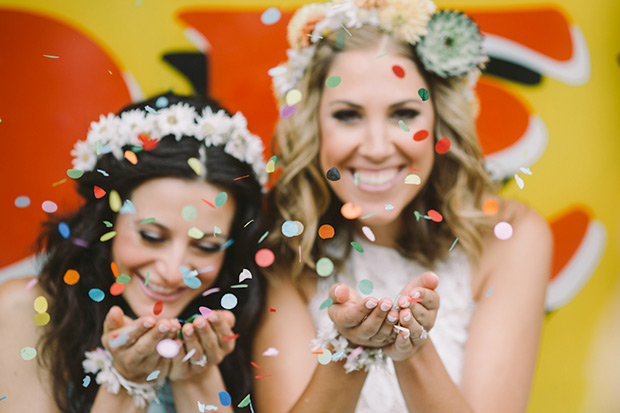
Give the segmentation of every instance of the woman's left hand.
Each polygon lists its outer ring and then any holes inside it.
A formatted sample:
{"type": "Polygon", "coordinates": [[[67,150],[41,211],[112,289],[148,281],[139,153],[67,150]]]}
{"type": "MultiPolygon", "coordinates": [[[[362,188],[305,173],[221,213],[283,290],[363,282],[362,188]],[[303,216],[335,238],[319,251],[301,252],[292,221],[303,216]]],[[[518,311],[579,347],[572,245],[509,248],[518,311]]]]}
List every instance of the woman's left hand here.
{"type": "Polygon", "coordinates": [[[229,311],[215,311],[206,319],[201,316],[196,317],[192,323],[186,323],[182,328],[183,346],[177,356],[172,359],[172,363],[168,377],[170,381],[178,381],[187,380],[207,373],[210,368],[219,365],[225,357],[235,349],[236,336],[231,329],[235,323],[235,316],[229,311]],[[192,355],[184,362],[186,355],[193,351],[192,355]]]}

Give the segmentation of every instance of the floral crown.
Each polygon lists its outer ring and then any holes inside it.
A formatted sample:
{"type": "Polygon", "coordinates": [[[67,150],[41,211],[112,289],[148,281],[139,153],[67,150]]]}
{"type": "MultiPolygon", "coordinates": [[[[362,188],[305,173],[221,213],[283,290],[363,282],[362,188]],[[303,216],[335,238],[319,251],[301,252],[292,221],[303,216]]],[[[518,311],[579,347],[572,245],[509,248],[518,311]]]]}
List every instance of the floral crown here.
{"type": "Polygon", "coordinates": [[[263,144],[261,139],[248,131],[246,118],[239,112],[231,117],[223,109],[215,112],[209,107],[205,107],[200,115],[188,103],[177,103],[157,111],[147,106],[145,111],[141,109],[135,109],[116,115],[111,113],[106,116],[101,115],[99,121],[91,123],[86,141],[77,141],[72,152],[74,168],[85,171],[92,171],[95,167],[98,155],[111,152],[119,161],[126,156],[123,148],[127,145],[145,149],[153,147],[160,138],[173,134],[177,142],[185,136],[193,138],[204,143],[205,147],[223,146],[225,152],[235,158],[252,166],[257,181],[264,187],[267,181],[266,164],[263,157],[263,144]]]}
{"type": "Polygon", "coordinates": [[[276,96],[282,101],[288,92],[297,86],[313,57],[318,43],[323,37],[341,29],[361,28],[364,24],[377,27],[399,40],[415,46],[417,54],[425,69],[445,78],[469,75],[464,79],[473,86],[481,68],[488,59],[482,45],[482,38],[478,26],[468,17],[461,12],[447,11],[435,12],[437,6],[430,0],[334,0],[333,2],[308,4],[297,10],[288,25],[288,39],[290,47],[287,51],[288,61],[270,70],[276,96]]]}

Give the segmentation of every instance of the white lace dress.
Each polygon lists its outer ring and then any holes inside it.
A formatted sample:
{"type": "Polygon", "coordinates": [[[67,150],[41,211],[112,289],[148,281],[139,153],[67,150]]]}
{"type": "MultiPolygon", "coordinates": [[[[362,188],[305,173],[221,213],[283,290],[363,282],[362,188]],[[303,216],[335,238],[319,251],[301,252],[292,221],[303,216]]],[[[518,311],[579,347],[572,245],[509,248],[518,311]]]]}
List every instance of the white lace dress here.
{"type": "MultiPolygon", "coordinates": [[[[434,271],[440,279],[437,291],[440,296],[440,307],[434,327],[429,334],[438,353],[452,380],[458,385],[460,384],[465,344],[468,337],[468,329],[475,306],[472,296],[470,281],[470,266],[467,255],[456,247],[449,254],[448,260],[439,263],[434,271]]],[[[426,269],[417,263],[403,257],[394,249],[373,244],[363,239],[356,240],[364,249],[363,254],[352,249],[346,265],[346,273],[319,279],[317,286],[317,293],[309,302],[309,310],[318,331],[331,328],[332,324],[326,309],[319,310],[320,305],[327,297],[330,286],[337,282],[345,283],[359,291],[357,287],[361,280],[371,280],[374,288],[371,295],[380,299],[385,297],[395,300],[401,290],[411,278],[421,275],[426,269]]],[[[400,390],[392,362],[388,359],[388,369],[371,368],[365,383],[355,412],[406,412],[407,408],[400,390]]]]}

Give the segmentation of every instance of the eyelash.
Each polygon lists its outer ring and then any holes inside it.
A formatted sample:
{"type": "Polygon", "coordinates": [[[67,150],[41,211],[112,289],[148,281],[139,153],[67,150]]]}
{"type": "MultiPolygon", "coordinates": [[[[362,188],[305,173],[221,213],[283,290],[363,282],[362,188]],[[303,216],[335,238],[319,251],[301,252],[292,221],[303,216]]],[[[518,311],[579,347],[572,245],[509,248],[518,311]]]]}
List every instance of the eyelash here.
{"type": "MultiPolygon", "coordinates": [[[[345,110],[340,110],[335,112],[332,116],[336,119],[342,122],[348,123],[353,121],[359,119],[361,116],[358,111],[349,109],[345,110]]],[[[418,111],[411,109],[397,109],[392,113],[392,117],[401,120],[410,120],[414,118],[419,115],[418,111]]]]}
{"type": "MultiPolygon", "coordinates": [[[[222,246],[219,244],[195,244],[195,247],[202,252],[208,253],[212,253],[220,251],[222,246]]],[[[159,244],[164,242],[165,240],[162,238],[157,237],[150,234],[146,231],[139,231],[140,236],[145,242],[153,244],[159,244]]]]}
{"type": "Polygon", "coordinates": [[[412,119],[418,115],[419,115],[419,112],[415,110],[411,109],[399,109],[393,112],[393,117],[397,118],[400,120],[408,120],[412,119]]]}

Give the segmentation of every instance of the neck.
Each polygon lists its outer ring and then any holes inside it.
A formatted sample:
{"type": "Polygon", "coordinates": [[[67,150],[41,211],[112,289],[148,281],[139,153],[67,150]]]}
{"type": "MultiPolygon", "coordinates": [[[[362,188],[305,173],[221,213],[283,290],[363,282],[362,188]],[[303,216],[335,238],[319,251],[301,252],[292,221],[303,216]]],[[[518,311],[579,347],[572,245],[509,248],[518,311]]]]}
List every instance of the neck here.
{"type": "MultiPolygon", "coordinates": [[[[398,248],[398,242],[403,226],[401,217],[400,217],[386,224],[367,225],[372,231],[375,236],[374,244],[394,248],[398,248]]],[[[361,232],[361,228],[365,225],[363,222],[357,221],[358,230],[361,232]]]]}

